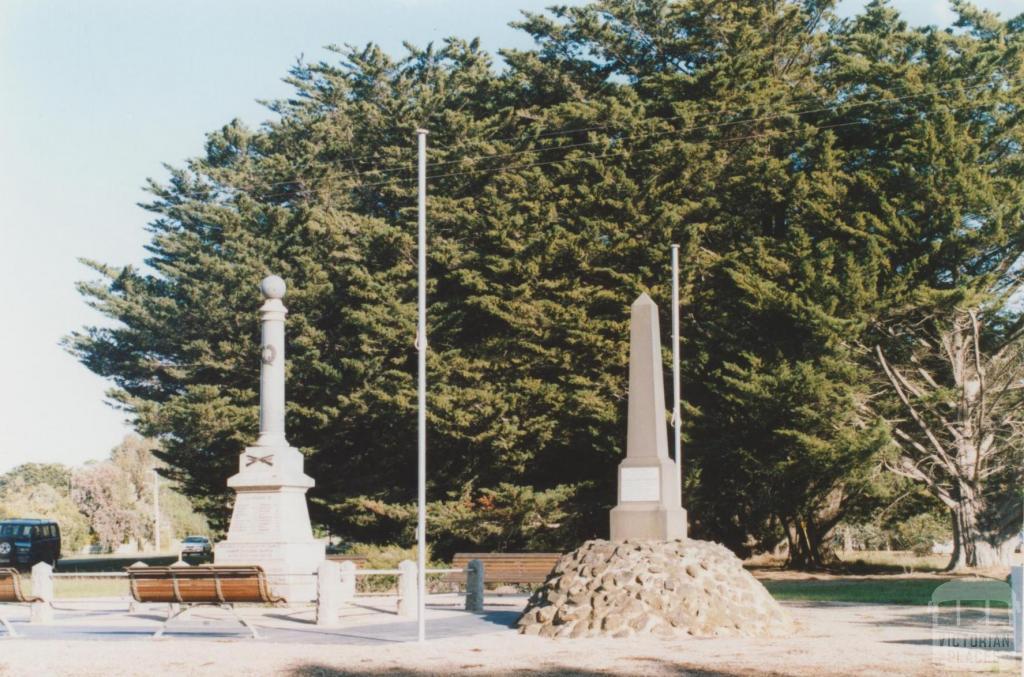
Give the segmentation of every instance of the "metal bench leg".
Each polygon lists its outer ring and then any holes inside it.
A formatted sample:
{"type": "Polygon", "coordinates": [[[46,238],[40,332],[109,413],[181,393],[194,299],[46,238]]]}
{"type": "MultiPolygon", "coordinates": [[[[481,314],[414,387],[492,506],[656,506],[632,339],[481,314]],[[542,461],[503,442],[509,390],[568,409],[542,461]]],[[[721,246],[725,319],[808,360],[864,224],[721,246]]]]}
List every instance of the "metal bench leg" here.
{"type": "Polygon", "coordinates": [[[172,604],[171,610],[166,620],[152,637],[152,639],[159,639],[163,637],[169,623],[176,618],[179,618],[185,615],[192,607],[183,604],[177,611],[174,610],[172,604]]]}
{"type": "Polygon", "coordinates": [[[6,636],[12,638],[20,636],[15,632],[13,626],[9,622],[5,616],[0,615],[0,624],[5,628],[6,632],[6,636]]]}
{"type": "Polygon", "coordinates": [[[238,622],[250,631],[253,639],[259,639],[261,638],[255,627],[247,621],[240,615],[237,612],[232,604],[225,604],[221,606],[231,612],[238,622]]]}

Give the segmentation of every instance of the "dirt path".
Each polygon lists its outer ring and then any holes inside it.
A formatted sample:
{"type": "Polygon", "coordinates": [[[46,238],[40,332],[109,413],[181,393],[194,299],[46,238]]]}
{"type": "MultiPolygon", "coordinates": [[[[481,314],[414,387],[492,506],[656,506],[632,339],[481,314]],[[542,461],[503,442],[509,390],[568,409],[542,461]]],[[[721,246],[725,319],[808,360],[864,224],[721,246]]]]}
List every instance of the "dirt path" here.
{"type": "MultiPolygon", "coordinates": [[[[381,642],[359,645],[317,644],[239,640],[202,640],[190,639],[102,641],[102,633],[93,641],[48,639],[0,640],[0,675],[246,675],[408,675],[487,674],[580,675],[619,674],[744,676],[769,674],[820,677],[827,675],[951,675],[951,665],[934,662],[931,619],[925,607],[791,603],[785,605],[799,622],[799,631],[791,636],[772,639],[606,640],[552,640],[520,636],[502,627],[490,633],[432,641],[422,646],[412,643],[381,642]]],[[[1008,674],[1020,674],[1020,659],[1006,659],[996,667],[1008,674]]],[[[960,667],[980,668],[978,661],[960,667]]],[[[983,667],[992,671],[991,659],[983,667]]]]}

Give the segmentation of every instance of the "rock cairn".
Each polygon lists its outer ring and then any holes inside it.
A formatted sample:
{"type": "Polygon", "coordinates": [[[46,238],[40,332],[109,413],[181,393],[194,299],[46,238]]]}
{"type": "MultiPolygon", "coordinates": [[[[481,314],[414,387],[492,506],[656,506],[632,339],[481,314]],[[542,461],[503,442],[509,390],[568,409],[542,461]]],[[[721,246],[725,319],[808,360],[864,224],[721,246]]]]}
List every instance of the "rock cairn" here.
{"type": "Polygon", "coordinates": [[[575,551],[562,556],[543,586],[534,593],[518,623],[521,634],[557,637],[630,636],[648,634],[666,637],[681,636],[765,636],[792,632],[792,621],[762,585],[742,567],[741,560],[721,544],[697,540],[612,542],[592,539],[575,551]]]}

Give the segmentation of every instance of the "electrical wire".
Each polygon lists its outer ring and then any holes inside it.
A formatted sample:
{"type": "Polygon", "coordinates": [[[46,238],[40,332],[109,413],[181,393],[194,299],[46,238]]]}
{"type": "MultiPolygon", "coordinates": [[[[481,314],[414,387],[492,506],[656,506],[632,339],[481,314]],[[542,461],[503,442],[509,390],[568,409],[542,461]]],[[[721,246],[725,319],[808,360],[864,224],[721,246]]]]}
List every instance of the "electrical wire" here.
{"type": "MultiPolygon", "coordinates": [[[[591,154],[575,157],[504,166],[465,170],[454,172],[428,175],[426,179],[431,180],[484,173],[504,173],[537,167],[615,157],[632,153],[637,154],[652,152],[660,149],[654,148],[645,150],[625,149],[613,153],[591,154]]],[[[234,189],[255,199],[270,200],[279,198],[310,197],[318,195],[329,198],[334,195],[348,193],[354,190],[412,183],[416,178],[393,177],[382,181],[359,184],[343,191],[334,190],[318,193],[319,185],[297,191],[254,195],[243,189],[234,189]]],[[[722,145],[738,141],[773,136],[781,136],[868,124],[878,121],[866,120],[856,120],[847,122],[816,126],[810,126],[788,131],[773,130],[769,132],[707,140],[703,142],[709,145],[722,145]]],[[[926,115],[936,112],[952,112],[983,108],[989,104],[980,104],[975,106],[947,107],[922,113],[926,115]]],[[[567,147],[553,147],[544,150],[556,151],[567,147]]],[[[673,133],[687,131],[673,129],[673,133]]],[[[340,177],[331,177],[331,183],[340,177]]],[[[658,133],[660,137],[666,134],[658,133]]]]}
{"type": "MultiPolygon", "coordinates": [[[[852,101],[840,102],[816,108],[776,113],[755,117],[696,125],[669,130],[629,135],[616,140],[633,139],[666,135],[681,132],[713,129],[750,123],[764,122],[792,117],[796,117],[835,110],[857,108],[876,105],[884,105],[942,94],[955,90],[947,88],[894,97],[864,101],[852,101]]],[[[481,155],[432,163],[431,167],[437,167],[476,162],[489,159],[513,157],[525,154],[592,146],[607,143],[606,139],[553,146],[481,155]]],[[[397,164],[378,168],[351,171],[333,174],[331,179],[341,179],[372,174],[383,174],[413,170],[409,164],[397,164]]],[[[536,136],[533,140],[612,128],[620,125],[610,124],[554,131],[536,136]]],[[[987,82],[969,86],[964,91],[970,91],[998,84],[1014,84],[1021,82],[1024,78],[1004,80],[999,83],[987,82]]],[[[683,115],[644,118],[642,123],[670,121],[687,117],[683,115]]],[[[269,187],[302,183],[302,179],[298,178],[264,184],[269,187]]],[[[531,140],[523,137],[509,137],[504,139],[487,139],[490,143],[531,140]]],[[[960,77],[939,81],[943,84],[968,81],[976,78],[960,77]]],[[[336,164],[342,164],[359,158],[332,160],[336,164]]]]}

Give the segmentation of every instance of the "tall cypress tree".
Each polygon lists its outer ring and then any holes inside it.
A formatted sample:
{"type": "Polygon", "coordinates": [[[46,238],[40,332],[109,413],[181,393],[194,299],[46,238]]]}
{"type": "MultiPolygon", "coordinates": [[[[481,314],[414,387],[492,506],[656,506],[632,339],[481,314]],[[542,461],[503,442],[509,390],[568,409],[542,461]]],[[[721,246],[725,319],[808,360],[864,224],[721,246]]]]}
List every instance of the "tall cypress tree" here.
{"type": "MultiPolygon", "coordinates": [[[[684,244],[688,501],[696,533],[740,549],[788,538],[794,564],[821,564],[832,525],[874,492],[870,474],[886,444],[885,429],[866,408],[873,371],[861,347],[889,312],[943,275],[933,251],[960,252],[965,244],[934,246],[949,215],[932,214],[925,200],[970,181],[977,169],[952,159],[1020,126],[1009,112],[976,136],[970,116],[947,118],[963,143],[946,152],[932,123],[949,106],[938,86],[944,76],[964,83],[996,42],[975,32],[960,35],[962,58],[931,31],[909,31],[880,3],[853,21],[835,21],[828,2],[608,0],[522,19],[537,47],[502,53],[508,67],[498,74],[478,44],[455,40],[393,60],[374,47],[338,51],[340,63],[299,65],[290,74],[296,96],[271,105],[281,118],[254,132],[235,122],[210,135],[205,155],[154,185],[150,272],[95,265],[106,280],[81,287],[95,305],[120,325],[72,335],[69,346],[94,371],[114,379],[114,394],[146,435],[160,437],[175,478],[213,514],[225,514],[224,480],[256,427],[256,283],[270,271],[289,281],[289,439],[308,454],[316,519],[350,535],[388,539],[401,534],[414,482],[414,163],[411,129],[430,128],[430,492],[451,499],[447,509],[506,519],[494,501],[528,501],[530,487],[567,501],[548,522],[564,543],[605,532],[625,432],[628,304],[643,290],[653,294],[668,319],[668,244],[684,244]],[[946,180],[929,184],[938,159],[946,180]]],[[[992,181],[1014,183],[1018,150],[1005,145],[992,181]]],[[[976,198],[953,190],[951,210],[976,198]]],[[[522,547],[505,536],[482,547],[522,547]]],[[[1000,23],[1003,39],[1020,29],[1000,23]]]]}

